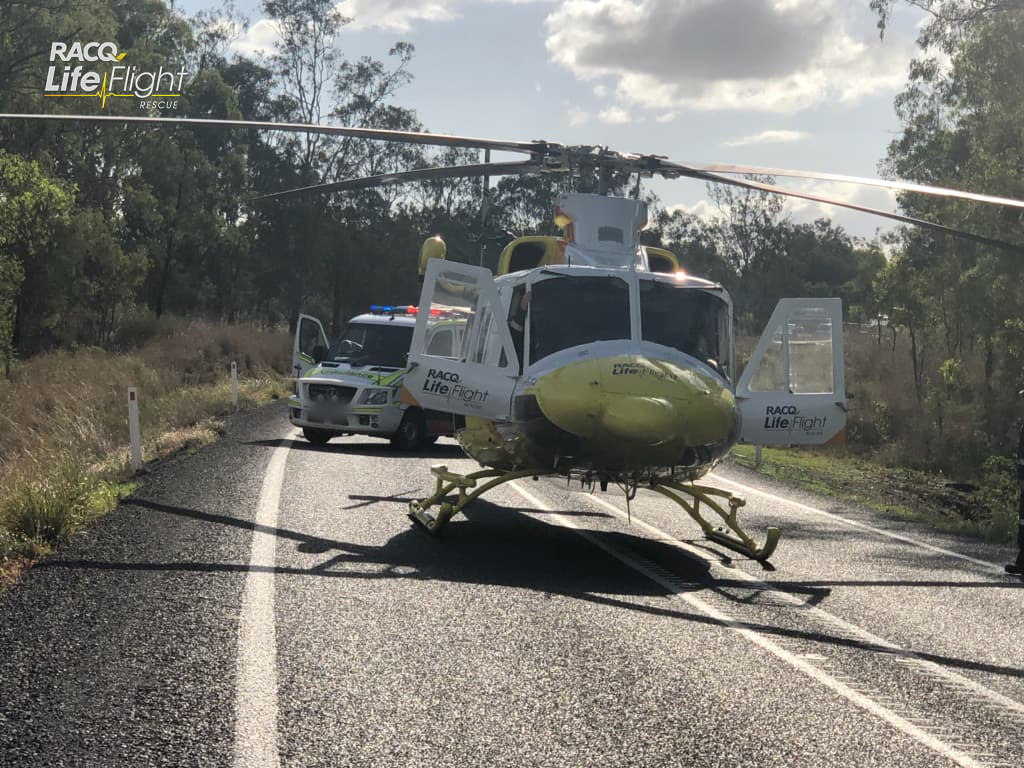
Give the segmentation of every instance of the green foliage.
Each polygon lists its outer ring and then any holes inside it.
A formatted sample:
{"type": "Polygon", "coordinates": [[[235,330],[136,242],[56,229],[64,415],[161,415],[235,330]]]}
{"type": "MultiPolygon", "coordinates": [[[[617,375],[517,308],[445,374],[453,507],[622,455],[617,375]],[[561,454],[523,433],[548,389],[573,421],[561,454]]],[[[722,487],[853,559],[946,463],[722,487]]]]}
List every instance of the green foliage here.
{"type": "Polygon", "coordinates": [[[9,368],[19,316],[25,311],[20,301],[22,284],[49,255],[54,238],[55,229],[64,223],[72,204],[72,190],[66,185],[47,177],[36,162],[28,161],[0,150],[0,365],[9,368]]]}
{"type": "Polygon", "coordinates": [[[1009,456],[990,456],[983,465],[982,480],[978,501],[981,508],[980,521],[990,538],[1009,543],[1015,539],[1019,520],[1018,513],[1019,496],[1021,492],[1016,476],[1016,461],[1009,456]]]}
{"type": "Polygon", "coordinates": [[[119,486],[98,479],[90,475],[80,463],[67,455],[59,458],[48,475],[18,482],[5,496],[0,504],[0,529],[6,538],[8,551],[14,551],[17,543],[26,554],[40,554],[70,538],[73,533],[91,520],[111,510],[117,503],[121,490],[119,486]]]}

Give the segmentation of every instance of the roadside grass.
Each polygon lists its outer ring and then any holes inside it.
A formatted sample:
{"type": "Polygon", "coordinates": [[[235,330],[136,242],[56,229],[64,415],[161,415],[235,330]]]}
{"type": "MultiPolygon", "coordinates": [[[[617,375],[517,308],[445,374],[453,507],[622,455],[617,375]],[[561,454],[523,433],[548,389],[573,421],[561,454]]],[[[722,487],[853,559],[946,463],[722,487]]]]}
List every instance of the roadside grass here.
{"type": "Polygon", "coordinates": [[[981,478],[972,484],[952,483],[948,478],[916,470],[883,466],[864,457],[851,455],[842,449],[819,449],[763,448],[761,467],[755,467],[755,447],[748,445],[737,445],[731,453],[729,461],[789,485],[841,500],[851,501],[876,510],[892,518],[921,521],[940,530],[971,536],[995,543],[1008,544],[1014,542],[1017,525],[1017,489],[1012,461],[999,456],[987,461],[981,478]]]}
{"type": "Polygon", "coordinates": [[[48,353],[18,364],[10,380],[0,380],[0,430],[3,436],[0,457],[0,589],[15,580],[23,569],[69,539],[76,531],[110,510],[137,486],[127,460],[127,386],[138,387],[144,462],[150,462],[213,442],[223,430],[223,420],[232,410],[228,372],[232,360],[239,365],[239,409],[252,408],[288,393],[288,340],[285,332],[245,326],[171,320],[155,325],[136,349],[119,353],[90,347],[48,353]]]}

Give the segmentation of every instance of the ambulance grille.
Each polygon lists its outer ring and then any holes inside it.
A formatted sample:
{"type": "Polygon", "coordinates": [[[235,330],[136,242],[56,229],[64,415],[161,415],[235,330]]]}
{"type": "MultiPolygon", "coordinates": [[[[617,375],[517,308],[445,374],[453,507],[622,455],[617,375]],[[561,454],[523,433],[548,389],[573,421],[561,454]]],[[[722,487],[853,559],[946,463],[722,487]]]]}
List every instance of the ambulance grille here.
{"type": "Polygon", "coordinates": [[[351,402],[357,388],[323,384],[308,384],[307,392],[310,402],[317,402],[346,404],[351,402]]]}

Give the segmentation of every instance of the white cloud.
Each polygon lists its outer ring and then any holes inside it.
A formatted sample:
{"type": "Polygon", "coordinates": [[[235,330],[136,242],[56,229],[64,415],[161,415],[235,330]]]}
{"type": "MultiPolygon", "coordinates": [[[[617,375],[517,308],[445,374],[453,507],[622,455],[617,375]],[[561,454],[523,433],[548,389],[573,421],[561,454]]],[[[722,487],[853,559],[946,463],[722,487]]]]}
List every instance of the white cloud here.
{"type": "Polygon", "coordinates": [[[566,115],[569,126],[576,126],[584,124],[588,122],[591,114],[577,105],[565,104],[566,115]]]}
{"type": "Polygon", "coordinates": [[[623,109],[617,106],[613,106],[602,109],[598,115],[599,120],[607,124],[624,124],[630,122],[631,118],[629,114],[623,109]]]}
{"type": "Polygon", "coordinates": [[[654,109],[688,108],[702,110],[736,109],[790,113],[826,102],[851,103],[877,91],[896,91],[905,81],[907,64],[915,51],[912,37],[888,35],[884,44],[879,42],[873,17],[868,8],[832,0],[565,0],[547,19],[547,47],[553,59],[583,80],[613,76],[619,100],[654,109]]]}
{"type": "Polygon", "coordinates": [[[736,139],[723,141],[721,146],[732,147],[737,147],[760,144],[794,142],[805,138],[808,134],[804,132],[791,130],[766,130],[757,134],[741,137],[736,139]]]}
{"type": "Polygon", "coordinates": [[[274,23],[267,19],[260,19],[238,35],[231,45],[232,50],[244,56],[253,57],[261,55],[268,55],[272,53],[279,39],[278,31],[274,23]]]}
{"type": "MultiPolygon", "coordinates": [[[[889,220],[844,208],[792,197],[785,197],[782,213],[798,223],[809,223],[821,218],[826,218],[843,227],[849,232],[872,238],[877,232],[889,230],[896,225],[889,220]]],[[[780,177],[777,184],[791,189],[887,211],[894,211],[896,207],[896,195],[889,190],[836,182],[825,182],[806,180],[784,179],[780,177]]],[[[681,211],[706,222],[711,222],[728,214],[728,209],[721,209],[709,199],[705,198],[692,203],[680,203],[667,206],[667,212],[681,211]]]]}
{"type": "Polygon", "coordinates": [[[656,122],[661,123],[669,123],[674,121],[679,115],[679,110],[673,110],[657,116],[656,118],[656,122]]]}
{"type": "Polygon", "coordinates": [[[458,14],[453,7],[457,4],[448,0],[342,0],[336,7],[342,14],[354,20],[348,29],[376,28],[397,32],[408,32],[415,21],[448,21],[458,18],[458,14]]]}
{"type": "MultiPolygon", "coordinates": [[[[810,180],[786,179],[780,177],[776,180],[778,184],[794,190],[811,193],[839,201],[861,205],[891,212],[897,210],[896,193],[892,190],[839,182],[826,182],[810,180]]],[[[786,203],[786,210],[793,214],[800,220],[811,220],[821,217],[833,218],[847,209],[822,203],[789,197],[786,203]]],[[[885,219],[872,217],[867,214],[858,214],[877,221],[878,225],[887,228],[891,226],[885,219]]]]}
{"type": "Polygon", "coordinates": [[[707,222],[712,221],[720,217],[722,213],[718,207],[713,203],[706,199],[702,199],[691,205],[683,204],[678,204],[670,206],[666,209],[670,214],[680,211],[707,222]]]}
{"type": "MultiPolygon", "coordinates": [[[[523,4],[550,3],[555,0],[341,0],[334,6],[337,11],[353,21],[345,28],[354,31],[365,29],[379,29],[394,32],[405,33],[410,31],[416,22],[447,22],[461,18],[460,9],[470,5],[505,4],[516,5],[523,4]]],[[[241,54],[252,56],[262,53],[269,53],[277,39],[276,33],[272,33],[272,23],[267,19],[259,19],[232,47],[241,54]]]]}

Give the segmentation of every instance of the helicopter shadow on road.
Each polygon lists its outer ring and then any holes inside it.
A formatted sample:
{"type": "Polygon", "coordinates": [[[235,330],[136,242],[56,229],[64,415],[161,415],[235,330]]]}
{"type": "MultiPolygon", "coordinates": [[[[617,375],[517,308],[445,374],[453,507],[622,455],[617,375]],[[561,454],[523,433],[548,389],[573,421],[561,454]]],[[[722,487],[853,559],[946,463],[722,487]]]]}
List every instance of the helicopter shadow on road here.
{"type": "MultiPolygon", "coordinates": [[[[212,523],[271,534],[286,542],[293,542],[294,556],[281,551],[277,566],[265,568],[234,562],[115,562],[59,559],[43,562],[37,568],[246,574],[251,570],[272,572],[284,578],[365,579],[411,579],[512,587],[699,625],[722,626],[716,619],[658,600],[678,593],[751,588],[749,583],[711,578],[707,563],[670,545],[628,533],[587,529],[582,530],[594,543],[563,526],[550,524],[516,510],[477,500],[464,519],[453,521],[439,540],[411,524],[379,546],[334,540],[283,527],[266,527],[236,517],[169,505],[144,499],[131,499],[127,504],[188,519],[202,526],[212,523]],[[672,591],[637,572],[603,549],[640,556],[672,574],[672,591]],[[313,565],[305,564],[311,554],[322,558],[313,565]]],[[[893,655],[894,649],[820,631],[784,626],[782,616],[779,622],[747,621],[735,617],[732,626],[749,629],[765,635],[795,638],[882,655],[893,655]]],[[[949,668],[966,669],[1024,679],[1023,669],[916,651],[917,656],[949,668]]],[[[397,498],[386,501],[406,508],[397,498]]]]}
{"type": "MultiPolygon", "coordinates": [[[[346,551],[336,551],[337,542],[319,540],[297,547],[301,551],[329,556],[310,570],[325,574],[339,572],[359,576],[348,569],[359,564],[384,565],[385,573],[404,578],[505,586],[564,596],[582,601],[700,624],[717,626],[719,622],[706,616],[649,600],[676,593],[712,590],[740,605],[760,601],[764,589],[745,580],[713,579],[706,562],[665,543],[629,533],[588,529],[584,532],[597,546],[563,526],[549,524],[530,515],[478,499],[466,512],[466,518],[453,521],[439,540],[414,526],[394,536],[380,547],[343,546],[346,551]],[[671,591],[629,568],[602,550],[606,548],[654,564],[671,575],[674,587],[671,591]]],[[[768,635],[795,638],[857,650],[872,654],[893,655],[892,648],[825,632],[784,626],[783,618],[777,623],[737,620],[735,625],[768,635]]],[[[975,670],[1024,679],[1024,669],[917,651],[918,656],[950,668],[975,670]]],[[[832,592],[828,584],[809,582],[783,585],[788,592],[806,596],[808,606],[818,602],[832,592]]],[[[581,514],[557,509],[555,514],[570,516],[581,514]]],[[[381,497],[380,502],[401,502],[398,498],[381,497]]]]}
{"type": "MultiPolygon", "coordinates": [[[[465,454],[457,444],[448,442],[433,445],[413,451],[402,450],[383,440],[368,440],[356,442],[349,440],[318,445],[299,439],[291,439],[289,450],[307,451],[317,453],[401,459],[466,459],[465,454]]],[[[242,443],[245,445],[275,448],[280,446],[281,441],[270,439],[258,439],[242,443]]]]}

